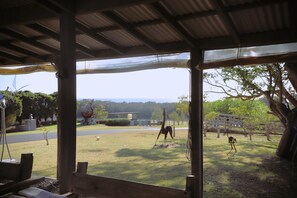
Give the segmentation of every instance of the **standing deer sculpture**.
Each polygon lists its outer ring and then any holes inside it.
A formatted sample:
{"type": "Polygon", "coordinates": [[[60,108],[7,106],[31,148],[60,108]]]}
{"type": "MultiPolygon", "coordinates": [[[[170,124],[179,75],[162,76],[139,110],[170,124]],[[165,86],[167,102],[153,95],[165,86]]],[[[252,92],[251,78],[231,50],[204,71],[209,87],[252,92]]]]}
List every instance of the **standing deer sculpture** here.
{"type": "Polygon", "coordinates": [[[232,153],[230,152],[234,149],[236,153],[237,151],[237,150],[235,146],[236,141],[237,142],[236,140],[237,139],[231,136],[229,138],[228,136],[228,141],[231,146],[231,149],[229,153],[227,154],[232,153]]]}
{"type": "Polygon", "coordinates": [[[156,146],[156,143],[158,140],[161,134],[164,134],[164,142],[166,141],[168,133],[169,133],[172,139],[173,140],[174,140],[173,137],[172,133],[173,131],[171,126],[166,126],[165,128],[165,123],[166,117],[165,108],[163,108],[163,121],[161,127],[161,128],[157,137],[155,144],[156,146]]]}

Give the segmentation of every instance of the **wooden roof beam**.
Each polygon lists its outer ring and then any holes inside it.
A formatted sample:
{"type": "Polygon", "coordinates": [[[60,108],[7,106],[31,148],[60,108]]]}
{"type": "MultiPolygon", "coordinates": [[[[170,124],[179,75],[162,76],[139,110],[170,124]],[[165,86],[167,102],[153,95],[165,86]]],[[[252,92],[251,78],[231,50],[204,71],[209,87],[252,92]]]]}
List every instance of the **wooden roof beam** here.
{"type": "Polygon", "coordinates": [[[288,6],[289,10],[289,22],[291,31],[290,33],[293,38],[296,38],[297,36],[297,1],[295,0],[289,0],[288,6]]]}
{"type": "Polygon", "coordinates": [[[3,57],[9,59],[18,63],[23,63],[24,62],[24,58],[21,58],[10,54],[2,51],[0,51],[0,57],[3,57]]]}
{"type": "Polygon", "coordinates": [[[262,7],[275,4],[279,4],[288,2],[290,0],[260,0],[262,1],[249,2],[242,4],[234,5],[226,7],[225,8],[226,12],[232,12],[245,10],[252,9],[259,7],[262,7]]]}
{"type": "Polygon", "coordinates": [[[142,34],[136,30],[134,28],[132,25],[126,22],[118,16],[112,12],[110,11],[106,11],[101,13],[102,14],[109,19],[115,23],[120,27],[126,31],[130,34],[132,35],[145,44],[146,46],[155,51],[157,51],[157,46],[150,40],[142,34]]]}
{"type": "Polygon", "coordinates": [[[222,4],[221,0],[210,0],[210,2],[217,11],[220,17],[220,18],[223,22],[225,26],[229,32],[232,36],[236,43],[236,44],[240,45],[240,38],[235,26],[232,21],[224,7],[223,2],[222,4]]]}
{"type": "Polygon", "coordinates": [[[4,28],[0,28],[0,33],[2,33],[14,38],[20,41],[24,42],[41,49],[49,52],[53,54],[59,54],[59,50],[56,49],[44,44],[39,42],[35,40],[31,40],[29,37],[23,36],[23,35],[13,31],[9,29],[4,28]]]}
{"type": "MultiPolygon", "coordinates": [[[[104,11],[116,9],[123,7],[125,7],[137,5],[150,3],[160,1],[158,0],[108,0],[104,1],[92,0],[77,0],[76,6],[76,10],[78,14],[89,13],[87,12],[104,11]]],[[[58,0],[53,0],[56,1],[60,1],[58,0]]]]}
{"type": "Polygon", "coordinates": [[[14,45],[8,42],[1,42],[1,46],[10,50],[12,50],[23,54],[27,56],[30,56],[34,58],[38,59],[42,61],[47,61],[47,59],[45,57],[35,53],[28,50],[14,45]]]}
{"type": "MultiPolygon", "coordinates": [[[[57,14],[52,11],[57,10],[57,6],[51,8],[47,7],[46,9],[45,4],[41,5],[42,4],[30,4],[26,5],[12,8],[6,8],[5,10],[1,10],[0,15],[0,27],[17,24],[32,23],[42,20],[53,18],[57,17],[57,14]],[[14,13],[18,13],[17,15],[14,13]]],[[[98,11],[104,11],[118,8],[122,7],[131,6],[139,4],[145,4],[155,2],[158,0],[110,0],[106,1],[90,0],[77,0],[76,9],[76,14],[81,14],[90,13],[98,11]]],[[[253,8],[261,6],[269,5],[272,3],[276,3],[274,4],[287,2],[290,0],[262,0],[264,1],[250,3],[239,5],[232,6],[225,8],[227,12],[237,11],[242,10],[253,8]]],[[[60,1],[56,0],[50,0],[51,4],[58,3],[60,4],[60,1]]],[[[36,2],[42,2],[44,1],[38,0],[33,0],[36,2]]]]}
{"type": "Polygon", "coordinates": [[[87,27],[78,22],[76,22],[76,28],[92,38],[105,45],[109,47],[118,53],[122,54],[126,51],[125,50],[111,41],[100,35],[93,31],[87,27]]]}
{"type": "MultiPolygon", "coordinates": [[[[79,23],[80,22],[76,22],[77,29],[78,29],[82,32],[83,32],[92,38],[110,47],[119,53],[124,53],[122,49],[107,39],[79,23]]],[[[73,14],[71,10],[67,8],[67,5],[63,5],[63,2],[59,1],[50,0],[46,1],[42,0],[33,0],[42,6],[56,14],[58,14],[61,12],[65,12],[73,14]]],[[[42,26],[35,24],[30,24],[29,27],[44,34],[48,35],[57,40],[60,42],[60,37],[57,33],[53,32],[42,26]]],[[[92,51],[85,47],[77,43],[76,48],[82,52],[89,55],[89,56],[94,57],[94,55],[92,51]]]]}
{"type": "Polygon", "coordinates": [[[150,7],[151,8],[160,15],[163,20],[181,36],[189,45],[189,46],[194,47],[196,42],[194,38],[178,23],[159,3],[153,3],[149,5],[150,7]]]}
{"type": "Polygon", "coordinates": [[[47,0],[30,0],[33,2],[42,7],[50,12],[54,15],[58,16],[58,15],[60,12],[60,8],[53,4],[47,0]]]}
{"type": "MultiPolygon", "coordinates": [[[[51,38],[55,39],[56,41],[60,42],[60,36],[59,34],[48,29],[38,24],[29,24],[26,26],[34,30],[50,37],[51,38]]],[[[95,56],[93,52],[89,49],[77,43],[76,44],[76,48],[83,53],[91,57],[93,57],[95,56]]]]}
{"type": "MultiPolygon", "coordinates": [[[[285,30],[282,30],[270,32],[265,32],[249,34],[242,34],[241,37],[241,47],[259,46],[264,45],[282,44],[283,43],[297,42],[297,37],[293,38],[293,37],[288,36],[289,29],[285,30]]],[[[199,42],[199,47],[204,49],[207,50],[216,49],[237,48],[238,46],[234,41],[232,36],[226,36],[228,37],[213,38],[197,40],[198,44],[199,42]]]]}

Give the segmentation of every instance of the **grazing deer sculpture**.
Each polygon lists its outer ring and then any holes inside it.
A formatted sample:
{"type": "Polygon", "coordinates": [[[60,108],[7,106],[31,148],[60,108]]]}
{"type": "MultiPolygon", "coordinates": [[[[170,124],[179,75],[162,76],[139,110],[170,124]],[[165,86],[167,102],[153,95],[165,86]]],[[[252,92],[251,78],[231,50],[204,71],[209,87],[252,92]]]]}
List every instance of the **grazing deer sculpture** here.
{"type": "Polygon", "coordinates": [[[166,118],[165,108],[163,108],[163,121],[161,127],[161,128],[157,137],[155,144],[156,146],[156,143],[159,138],[161,134],[164,134],[164,142],[166,141],[168,133],[169,133],[172,139],[173,140],[174,140],[173,137],[172,133],[173,131],[171,126],[166,126],[165,128],[165,116],[166,118]]]}

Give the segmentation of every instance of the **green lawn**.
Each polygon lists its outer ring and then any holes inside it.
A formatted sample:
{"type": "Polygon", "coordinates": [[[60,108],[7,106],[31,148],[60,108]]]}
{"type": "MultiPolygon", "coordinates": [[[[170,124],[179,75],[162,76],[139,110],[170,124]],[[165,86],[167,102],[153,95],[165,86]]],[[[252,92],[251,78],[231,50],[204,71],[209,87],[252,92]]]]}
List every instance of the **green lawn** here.
{"type": "MultiPolygon", "coordinates": [[[[130,126],[112,127],[101,124],[95,125],[81,126],[78,122],[77,124],[77,131],[80,132],[78,131],[94,130],[98,130],[102,129],[107,130],[111,130],[116,128],[125,129],[130,129],[135,128],[133,129],[141,128],[141,126],[130,126]]],[[[37,128],[34,130],[29,131],[25,131],[19,132],[20,131],[14,132],[9,132],[8,131],[7,136],[12,136],[22,134],[37,134],[42,133],[45,131],[47,131],[51,133],[56,133],[57,131],[57,125],[51,125],[49,126],[45,126],[37,128]]]]}
{"type": "MultiPolygon", "coordinates": [[[[267,141],[265,137],[255,135],[252,142],[246,137],[236,134],[237,142],[237,153],[228,154],[230,147],[227,142],[227,137],[222,135],[220,139],[216,138],[216,133],[207,133],[207,137],[204,140],[204,197],[294,197],[294,190],[297,189],[296,172],[291,164],[275,157],[275,152],[280,136],[272,136],[272,141],[267,141]]],[[[190,163],[186,157],[186,144],[187,130],[177,130],[176,135],[175,143],[179,146],[170,148],[153,147],[158,132],[147,131],[111,134],[104,134],[100,135],[100,140],[96,142],[96,136],[82,136],[77,139],[77,161],[89,161],[88,173],[92,174],[106,176],[164,186],[184,189],[186,175],[190,174],[190,163]]],[[[14,158],[22,153],[29,152],[34,152],[34,174],[55,177],[56,171],[56,140],[50,140],[50,144],[46,146],[45,141],[41,141],[11,144],[10,148],[14,158]]],[[[164,140],[159,140],[158,145],[162,144],[164,140]]]]}

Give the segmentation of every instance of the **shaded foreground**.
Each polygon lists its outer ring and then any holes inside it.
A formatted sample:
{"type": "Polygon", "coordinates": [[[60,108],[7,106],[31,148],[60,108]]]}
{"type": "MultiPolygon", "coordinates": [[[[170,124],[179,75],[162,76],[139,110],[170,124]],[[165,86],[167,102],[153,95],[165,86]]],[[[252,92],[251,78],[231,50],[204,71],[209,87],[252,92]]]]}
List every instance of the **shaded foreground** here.
{"type": "MultiPolygon", "coordinates": [[[[229,154],[230,148],[226,135],[217,140],[216,134],[208,133],[204,141],[204,197],[297,197],[297,171],[293,164],[281,160],[275,156],[275,152],[280,136],[273,136],[271,142],[267,141],[265,136],[255,136],[251,142],[247,137],[236,135],[237,141],[236,145],[238,152],[229,154]]],[[[77,161],[89,161],[89,174],[98,175],[122,179],[169,187],[184,189],[186,175],[190,174],[190,164],[186,156],[187,150],[186,143],[187,131],[176,131],[175,146],[163,147],[163,140],[159,140],[156,147],[152,147],[158,132],[131,132],[116,134],[100,134],[100,139],[98,142],[96,135],[79,137],[77,141],[77,161]]],[[[50,145],[46,146],[44,141],[11,144],[11,150],[16,157],[18,153],[33,152],[35,157],[33,172],[35,174],[53,177],[56,173],[56,140],[50,140],[50,145]]],[[[168,139],[168,143],[172,142],[168,139]]]]}

